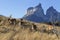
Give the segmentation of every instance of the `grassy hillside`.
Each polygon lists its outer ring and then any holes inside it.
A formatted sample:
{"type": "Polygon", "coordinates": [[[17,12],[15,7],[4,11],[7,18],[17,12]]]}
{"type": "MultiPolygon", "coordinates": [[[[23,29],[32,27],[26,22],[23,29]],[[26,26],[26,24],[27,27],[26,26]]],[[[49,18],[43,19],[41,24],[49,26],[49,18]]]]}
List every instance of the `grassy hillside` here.
{"type": "Polygon", "coordinates": [[[2,19],[1,17],[0,22],[0,40],[60,40],[60,32],[59,34],[60,30],[60,27],[59,26],[55,26],[54,29],[56,29],[56,30],[58,34],[58,36],[54,33],[50,33],[49,31],[49,35],[47,30],[47,32],[43,32],[43,29],[45,29],[49,27],[53,27],[54,26],[43,23],[36,23],[32,22],[25,20],[22,21],[24,22],[23,25],[19,25],[19,21],[22,22],[18,19],[16,19],[16,24],[14,25],[15,24],[10,24],[8,20],[7,19],[9,18],[4,18],[2,19]],[[32,24],[33,23],[36,25],[37,29],[37,31],[33,30],[30,30],[30,28],[32,24]],[[23,26],[24,28],[22,28],[23,26]],[[25,27],[26,27],[27,28],[25,28],[25,27]]]}

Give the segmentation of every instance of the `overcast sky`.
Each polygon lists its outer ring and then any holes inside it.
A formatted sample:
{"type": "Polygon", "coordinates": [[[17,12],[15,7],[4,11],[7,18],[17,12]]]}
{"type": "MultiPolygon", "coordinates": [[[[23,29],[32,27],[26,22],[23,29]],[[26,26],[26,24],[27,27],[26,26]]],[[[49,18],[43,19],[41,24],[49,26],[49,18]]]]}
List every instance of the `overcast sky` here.
{"type": "Polygon", "coordinates": [[[27,8],[36,6],[37,5],[40,3],[41,3],[45,13],[47,9],[51,6],[53,6],[59,13],[60,11],[60,0],[0,0],[0,15],[9,16],[12,14],[12,17],[16,18],[20,18],[24,16],[26,13],[27,8]]]}

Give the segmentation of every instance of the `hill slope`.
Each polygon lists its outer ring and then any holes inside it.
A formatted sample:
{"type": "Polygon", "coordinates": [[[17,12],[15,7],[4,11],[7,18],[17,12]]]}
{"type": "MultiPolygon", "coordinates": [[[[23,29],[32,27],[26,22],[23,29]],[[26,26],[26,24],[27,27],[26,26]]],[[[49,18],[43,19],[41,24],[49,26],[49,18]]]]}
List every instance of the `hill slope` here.
{"type": "MultiPolygon", "coordinates": [[[[7,17],[7,18],[1,19],[1,21],[0,21],[0,40],[60,40],[60,33],[59,32],[60,32],[60,27],[57,26],[55,28],[57,32],[53,33],[52,32],[49,32],[49,30],[47,30],[47,32],[45,32],[43,30],[49,27],[53,27],[52,25],[44,24],[44,23],[35,23],[35,22],[30,22],[31,21],[23,20],[23,21],[21,21],[21,19],[16,19],[16,24],[14,24],[15,22],[13,24],[9,23],[8,19],[10,19],[7,17]],[[37,31],[36,31],[33,29],[32,31],[30,28],[33,24],[36,25],[37,28],[37,31]],[[20,24],[22,22],[23,22],[22,25],[20,24]],[[57,33],[58,34],[58,36],[55,33],[57,33]],[[22,28],[23,26],[24,28],[22,28]],[[48,33],[50,33],[48,34],[48,33]],[[3,22],[2,22],[3,21],[3,22]],[[19,23],[20,22],[20,23],[19,23]]],[[[13,17],[11,20],[14,19],[13,17]]],[[[11,22],[13,22],[12,20],[11,22]]],[[[34,26],[35,27],[35,26],[34,26]]]]}

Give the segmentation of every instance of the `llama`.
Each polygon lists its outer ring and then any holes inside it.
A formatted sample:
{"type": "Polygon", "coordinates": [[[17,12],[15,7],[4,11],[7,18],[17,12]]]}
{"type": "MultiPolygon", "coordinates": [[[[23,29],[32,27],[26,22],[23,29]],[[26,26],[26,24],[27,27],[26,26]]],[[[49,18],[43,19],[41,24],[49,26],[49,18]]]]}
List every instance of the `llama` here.
{"type": "Polygon", "coordinates": [[[44,32],[47,32],[48,34],[52,33],[53,34],[57,34],[55,35],[59,38],[58,36],[59,32],[53,27],[49,25],[49,26],[44,29],[44,32]]]}
{"type": "Polygon", "coordinates": [[[11,19],[9,18],[8,20],[11,25],[16,25],[16,19],[11,19]]]}
{"type": "Polygon", "coordinates": [[[37,31],[37,26],[34,24],[33,23],[31,29],[37,31]]]}
{"type": "Polygon", "coordinates": [[[43,26],[42,31],[43,32],[47,32],[49,35],[49,33],[53,33],[54,27],[53,27],[49,25],[50,26],[43,26]]]}

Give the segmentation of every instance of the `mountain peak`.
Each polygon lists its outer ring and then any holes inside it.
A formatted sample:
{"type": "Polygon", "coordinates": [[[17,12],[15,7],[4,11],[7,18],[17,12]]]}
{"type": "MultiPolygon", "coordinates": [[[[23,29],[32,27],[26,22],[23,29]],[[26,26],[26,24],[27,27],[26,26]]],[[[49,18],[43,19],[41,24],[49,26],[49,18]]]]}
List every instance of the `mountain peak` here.
{"type": "Polygon", "coordinates": [[[41,3],[40,3],[35,7],[38,8],[36,7],[41,8],[41,3]]]}
{"type": "Polygon", "coordinates": [[[56,8],[55,10],[53,6],[49,7],[47,10],[52,12],[56,11],[56,8]]]}
{"type": "Polygon", "coordinates": [[[27,13],[23,18],[31,21],[40,22],[38,21],[42,22],[44,15],[44,11],[40,3],[37,5],[38,6],[28,8],[27,11],[27,13]]]}
{"type": "Polygon", "coordinates": [[[48,8],[46,12],[46,15],[49,21],[51,22],[52,21],[56,21],[57,19],[57,17],[59,13],[60,12],[56,11],[56,8],[55,10],[53,6],[52,6],[48,8]]]}

